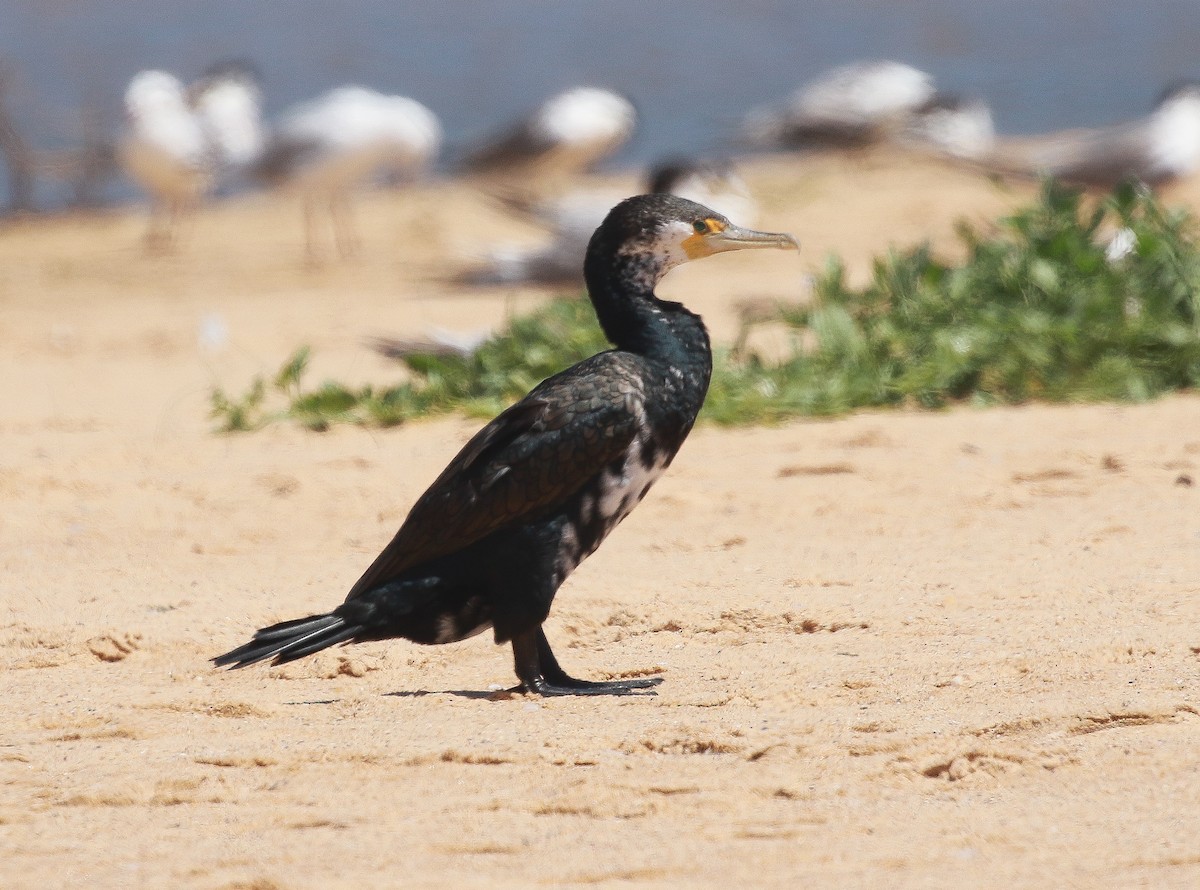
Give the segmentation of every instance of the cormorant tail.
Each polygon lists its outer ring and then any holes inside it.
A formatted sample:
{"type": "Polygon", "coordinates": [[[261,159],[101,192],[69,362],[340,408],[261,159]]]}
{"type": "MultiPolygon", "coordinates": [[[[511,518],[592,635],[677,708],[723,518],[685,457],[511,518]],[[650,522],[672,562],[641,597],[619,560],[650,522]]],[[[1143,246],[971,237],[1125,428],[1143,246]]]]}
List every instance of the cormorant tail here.
{"type": "Polygon", "coordinates": [[[269,659],[275,664],[289,662],[341,643],[383,638],[379,632],[398,629],[396,623],[430,601],[439,589],[440,579],[437,575],[410,579],[396,579],[368,589],[345,602],[330,613],[282,622],[257,631],[249,643],[211,659],[215,665],[239,668],[269,659]]]}
{"type": "Polygon", "coordinates": [[[212,659],[215,665],[239,668],[272,658],[275,665],[297,659],[342,642],[352,640],[365,629],[360,625],[347,623],[345,619],[337,614],[332,613],[283,622],[258,630],[250,642],[212,659]]]}

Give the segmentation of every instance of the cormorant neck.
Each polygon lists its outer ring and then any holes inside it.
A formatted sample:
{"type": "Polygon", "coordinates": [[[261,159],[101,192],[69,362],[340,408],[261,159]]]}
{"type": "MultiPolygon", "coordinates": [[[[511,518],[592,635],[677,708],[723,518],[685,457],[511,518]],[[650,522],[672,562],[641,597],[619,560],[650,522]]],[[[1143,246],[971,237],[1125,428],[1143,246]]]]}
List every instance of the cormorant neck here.
{"type": "Polygon", "coordinates": [[[584,275],[587,288],[601,327],[610,341],[619,349],[647,355],[662,349],[665,340],[675,341],[678,336],[675,320],[682,315],[699,322],[699,318],[677,303],[661,300],[654,294],[654,287],[670,267],[663,258],[645,254],[612,252],[590,249],[585,259],[584,275]]]}

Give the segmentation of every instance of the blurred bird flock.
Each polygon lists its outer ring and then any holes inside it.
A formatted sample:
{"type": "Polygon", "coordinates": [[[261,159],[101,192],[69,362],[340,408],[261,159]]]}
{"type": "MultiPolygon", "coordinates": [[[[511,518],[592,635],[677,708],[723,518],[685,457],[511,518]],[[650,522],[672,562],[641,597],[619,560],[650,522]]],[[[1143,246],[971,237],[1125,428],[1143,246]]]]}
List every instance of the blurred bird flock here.
{"type": "MultiPolygon", "coordinates": [[[[1173,82],[1144,117],[1105,127],[1017,137],[999,136],[987,97],[948,89],[914,66],[895,60],[847,60],[801,83],[784,84],[723,126],[701,155],[680,144],[645,165],[645,191],[669,191],[707,204],[738,222],[755,224],[756,202],[737,172],[738,161],[761,151],[791,156],[885,145],[963,166],[998,181],[1013,177],[1043,181],[1038,200],[986,231],[961,227],[962,259],[951,265],[923,247],[878,258],[868,284],[851,288],[837,257],[828,257],[809,294],[745,314],[742,332],[768,321],[795,330],[793,354],[768,360],[748,349],[746,335],[720,353],[704,417],[722,424],[757,423],[878,406],[1100,399],[1137,400],[1200,384],[1200,257],[1192,214],[1162,205],[1154,193],[1200,169],[1200,85],[1173,82]]],[[[0,152],[6,165],[10,211],[32,213],[40,179],[70,183],[72,205],[97,204],[111,177],[122,176],[140,191],[149,207],[146,251],[188,250],[181,221],[204,204],[255,188],[292,193],[303,210],[296,231],[309,264],[320,265],[330,252],[320,233],[330,229],[335,253],[346,262],[359,250],[351,200],[358,189],[388,186],[403,200],[403,183],[430,176],[462,177],[498,205],[547,231],[537,248],[498,246],[458,282],[464,289],[533,282],[561,296],[485,340],[442,338],[373,344],[403,364],[402,383],[353,389],[331,381],[306,388],[307,347],[298,348],[271,381],[256,379],[244,394],[212,393],[213,416],[223,430],[249,430],[286,418],[318,430],[340,422],[391,426],[419,416],[455,410],[490,416],[546,376],[607,346],[580,291],[582,256],[590,233],[622,195],[587,186],[589,175],[618,158],[644,123],[639,98],[593,81],[527,98],[525,114],[468,143],[449,140],[436,108],[356,82],[337,85],[268,119],[264,113],[270,82],[250,59],[218,60],[187,82],[178,71],[131,71],[123,96],[124,125],[112,133],[90,120],[76,146],[40,150],[10,103],[18,71],[0,65],[0,152]]]]}

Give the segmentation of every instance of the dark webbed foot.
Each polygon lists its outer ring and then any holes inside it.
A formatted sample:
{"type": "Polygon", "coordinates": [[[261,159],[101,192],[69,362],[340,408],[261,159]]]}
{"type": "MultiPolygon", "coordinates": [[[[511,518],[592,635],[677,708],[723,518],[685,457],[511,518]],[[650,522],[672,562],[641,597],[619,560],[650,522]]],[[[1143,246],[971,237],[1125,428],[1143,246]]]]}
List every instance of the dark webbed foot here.
{"type": "Polygon", "coordinates": [[[548,696],[589,695],[628,695],[633,694],[656,695],[652,688],[662,682],[662,677],[651,677],[614,681],[588,681],[571,677],[560,667],[543,632],[540,628],[513,640],[514,657],[516,672],[522,683],[511,691],[548,696]]]}
{"type": "Polygon", "coordinates": [[[565,682],[551,682],[542,677],[536,678],[532,681],[526,681],[510,690],[511,692],[552,696],[608,695],[656,695],[652,688],[662,682],[662,677],[639,678],[630,680],[601,682],[581,680],[564,675],[565,682]]]}

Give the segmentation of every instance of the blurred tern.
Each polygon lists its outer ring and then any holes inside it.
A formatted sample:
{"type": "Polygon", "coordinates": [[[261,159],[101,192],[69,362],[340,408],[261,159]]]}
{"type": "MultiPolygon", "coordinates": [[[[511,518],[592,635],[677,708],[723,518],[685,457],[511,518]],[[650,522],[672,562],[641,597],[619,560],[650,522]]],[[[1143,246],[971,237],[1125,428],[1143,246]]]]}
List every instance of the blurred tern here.
{"type": "Polygon", "coordinates": [[[1186,83],[1165,91],[1150,115],[1137,120],[1096,129],[1066,131],[1045,136],[1011,140],[985,159],[986,167],[1001,173],[1035,177],[1052,177],[1070,184],[1107,190],[1124,181],[1136,181],[1154,189],[1193,174],[1200,168],[1200,84],[1186,83]]]}
{"type": "MultiPolygon", "coordinates": [[[[590,237],[612,206],[629,195],[617,190],[574,191],[556,199],[542,199],[522,193],[499,193],[494,196],[509,209],[548,230],[552,236],[549,241],[537,246],[497,246],[490,251],[481,267],[468,273],[466,282],[476,284],[555,284],[570,285],[583,283],[578,259],[586,252],[590,237]]],[[[753,223],[758,213],[757,206],[746,185],[730,164],[723,161],[710,161],[675,156],[659,163],[650,171],[645,189],[646,193],[671,194],[709,206],[728,217],[753,223]]]]}
{"type": "Polygon", "coordinates": [[[945,157],[970,160],[984,158],[995,149],[996,139],[993,120],[990,109],[983,100],[938,92],[932,99],[913,111],[896,135],[897,144],[931,152],[945,157]]]}
{"type": "Polygon", "coordinates": [[[795,90],[782,106],[761,108],[751,112],[742,123],[742,136],[752,145],[764,148],[798,148],[828,145],[853,146],[870,144],[887,136],[913,112],[935,97],[932,76],[906,64],[883,60],[858,62],[835,68],[795,90]]]}
{"type": "Polygon", "coordinates": [[[316,258],[316,213],[318,206],[327,207],[338,251],[344,256],[351,254],[357,242],[350,217],[350,194],[355,188],[385,170],[408,178],[426,170],[438,154],[442,139],[442,127],[433,113],[417,101],[403,96],[385,95],[360,86],[344,86],[287,110],[274,126],[262,156],[255,163],[252,172],[269,183],[285,186],[299,193],[303,202],[307,251],[310,260],[316,258]]]}
{"type": "Polygon", "coordinates": [[[539,173],[560,175],[588,172],[600,161],[610,156],[627,143],[632,136],[637,122],[636,110],[629,99],[611,90],[588,87],[576,87],[557,94],[544,102],[517,124],[469,154],[464,166],[470,172],[487,174],[524,173],[532,169],[539,173]]]}
{"type": "Polygon", "coordinates": [[[188,88],[189,101],[218,162],[227,171],[245,170],[263,154],[266,137],[261,111],[262,93],[259,74],[249,64],[233,61],[212,66],[188,88]]]}
{"type": "Polygon", "coordinates": [[[126,126],[118,147],[119,160],[130,177],[149,195],[151,202],[150,224],[146,236],[147,247],[156,248],[168,246],[175,240],[182,216],[196,206],[212,182],[212,154],[202,124],[188,104],[183,84],[171,74],[158,70],[144,70],[132,77],[124,96],[126,126]]]}

